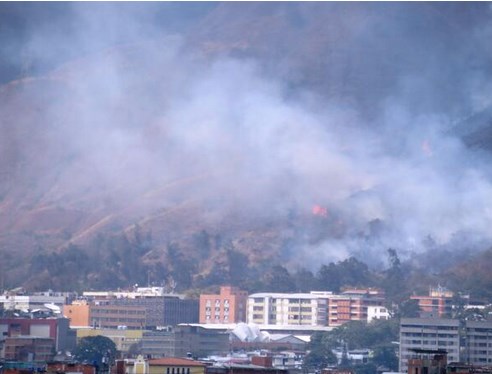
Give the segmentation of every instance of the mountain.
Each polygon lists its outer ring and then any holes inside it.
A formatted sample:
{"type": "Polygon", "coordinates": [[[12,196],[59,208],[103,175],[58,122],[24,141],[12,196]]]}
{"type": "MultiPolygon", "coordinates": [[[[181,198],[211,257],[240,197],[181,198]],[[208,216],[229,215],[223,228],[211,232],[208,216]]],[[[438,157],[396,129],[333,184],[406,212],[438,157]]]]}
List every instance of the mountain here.
{"type": "MultiPolygon", "coordinates": [[[[453,120],[479,111],[488,101],[488,88],[482,79],[490,75],[487,41],[490,12],[484,4],[446,3],[252,3],[173,4],[72,4],[1,4],[0,17],[9,21],[3,24],[0,74],[4,83],[0,88],[0,236],[2,284],[5,288],[23,284],[33,288],[72,286],[108,287],[149,280],[163,283],[169,275],[209,278],[213,270],[228,268],[241,261],[261,272],[276,263],[312,268],[353,254],[366,256],[373,265],[382,264],[387,247],[397,247],[407,256],[422,250],[428,236],[454,251],[457,235],[479,238],[480,248],[488,242],[489,209],[479,203],[491,192],[488,157],[464,142],[467,124],[453,128],[453,120]]],[[[479,120],[474,134],[489,130],[489,122],[479,120]]],[[[190,279],[181,279],[180,288],[190,285],[190,279]]],[[[489,149],[489,141],[477,148],[489,149]]]]}

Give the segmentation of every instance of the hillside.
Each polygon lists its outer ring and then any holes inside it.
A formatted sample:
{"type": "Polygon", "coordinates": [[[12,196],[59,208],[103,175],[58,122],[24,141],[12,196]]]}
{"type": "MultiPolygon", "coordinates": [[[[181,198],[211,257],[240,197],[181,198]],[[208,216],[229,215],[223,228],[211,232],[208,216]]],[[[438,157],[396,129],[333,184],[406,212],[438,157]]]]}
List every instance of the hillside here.
{"type": "Polygon", "coordinates": [[[224,269],[233,277],[232,264],[245,263],[244,269],[260,274],[279,262],[290,268],[312,268],[356,254],[375,267],[383,265],[387,248],[397,248],[405,258],[427,251],[429,237],[445,250],[460,251],[465,237],[471,251],[482,250],[492,244],[488,199],[491,195],[489,142],[490,122],[478,113],[488,102],[488,89],[481,78],[489,76],[488,15],[481,4],[220,3],[207,6],[131,8],[115,5],[88,10],[75,5],[40,13],[37,6],[0,8],[0,17],[8,15],[11,28],[22,30],[22,38],[2,34],[11,44],[1,49],[0,72],[11,78],[14,65],[22,74],[0,86],[0,245],[2,289],[22,284],[32,288],[59,287],[117,287],[136,282],[166,282],[170,276],[178,279],[178,288],[214,285],[213,271],[224,269]],[[47,20],[54,14],[53,23],[66,26],[66,35],[54,33],[47,20]],[[1,65],[13,49],[19,61],[1,65]],[[28,58],[19,58],[21,49],[26,47],[28,58]],[[36,18],[34,29],[27,20],[36,18]]]}

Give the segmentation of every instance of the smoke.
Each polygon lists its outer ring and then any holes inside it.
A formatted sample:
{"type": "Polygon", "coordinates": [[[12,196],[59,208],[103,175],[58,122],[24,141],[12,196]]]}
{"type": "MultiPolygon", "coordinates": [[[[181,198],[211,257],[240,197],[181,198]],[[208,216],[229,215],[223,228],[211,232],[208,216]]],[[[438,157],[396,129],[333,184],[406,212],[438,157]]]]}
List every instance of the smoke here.
{"type": "MultiPolygon", "coordinates": [[[[406,69],[390,83],[381,80],[377,98],[366,97],[376,115],[368,116],[359,99],[340,98],[330,85],[327,96],[307,85],[294,88],[286,75],[293,73],[286,58],[279,73],[273,75],[257,51],[246,57],[220,53],[211,56],[192,46],[186,27],[167,29],[153,17],[155,6],[135,4],[123,11],[116,5],[102,5],[95,13],[92,4],[75,4],[68,10],[67,35],[51,25],[31,33],[27,45],[33,60],[58,61],[60,66],[43,75],[48,81],[25,82],[20,92],[4,94],[5,99],[0,105],[2,131],[15,125],[15,114],[24,123],[37,126],[32,139],[15,149],[26,159],[36,158],[36,167],[18,173],[28,173],[40,192],[32,204],[45,205],[53,204],[103,217],[110,211],[119,213],[122,223],[147,217],[191,201],[199,202],[200,210],[194,212],[199,223],[227,231],[227,226],[215,227],[232,213],[258,225],[284,220],[290,210],[298,211],[297,226],[309,221],[313,204],[328,208],[329,217],[315,217],[320,233],[317,241],[301,228],[293,261],[316,264],[363,253],[363,260],[378,262],[389,246],[408,254],[425,250],[424,241],[430,237],[439,245],[456,246],[456,237],[465,238],[470,243],[491,243],[492,189],[488,154],[467,148],[449,129],[457,114],[480,108],[489,100],[489,86],[480,79],[489,72],[479,69],[459,78],[470,97],[461,107],[443,111],[446,102],[456,103],[462,96],[448,90],[436,99],[437,92],[444,87],[441,80],[456,72],[463,61],[455,57],[444,73],[433,78],[443,60],[455,52],[446,44],[435,51],[435,58],[412,56],[424,70],[406,69]],[[38,157],[23,148],[37,143],[38,157]],[[23,104],[30,106],[27,112],[22,111],[23,104]],[[40,112],[31,114],[33,105],[40,112]]],[[[363,34],[382,16],[368,17],[350,33],[356,46],[362,40],[377,51],[381,46],[380,34],[363,34]]],[[[407,42],[417,46],[425,35],[414,36],[397,26],[395,19],[388,19],[380,29],[394,29],[400,38],[391,47],[407,42]]],[[[350,61],[367,58],[370,67],[380,59],[346,52],[350,61]]],[[[332,58],[326,68],[336,70],[343,59],[332,58]]],[[[479,41],[490,32],[469,31],[479,41]]],[[[405,47],[391,53],[409,55],[405,47]]],[[[12,131],[12,138],[20,139],[23,133],[12,131]]],[[[375,77],[361,77],[364,82],[374,81],[375,77]]],[[[371,96],[371,88],[363,93],[371,96]]]]}

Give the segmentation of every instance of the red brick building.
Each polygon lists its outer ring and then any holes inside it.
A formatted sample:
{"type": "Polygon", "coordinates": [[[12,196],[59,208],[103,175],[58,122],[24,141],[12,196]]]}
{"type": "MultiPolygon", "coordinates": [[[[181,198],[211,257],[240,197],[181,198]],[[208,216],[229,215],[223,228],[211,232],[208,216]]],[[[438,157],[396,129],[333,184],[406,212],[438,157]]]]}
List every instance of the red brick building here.
{"type": "Polygon", "coordinates": [[[411,296],[410,298],[413,300],[417,300],[420,310],[423,312],[434,314],[437,317],[441,318],[450,315],[452,310],[452,303],[453,293],[450,291],[441,287],[435,288],[430,288],[428,296],[411,296]]]}
{"type": "Polygon", "coordinates": [[[200,310],[199,319],[200,323],[229,323],[246,322],[246,307],[248,295],[246,291],[242,291],[235,287],[227,286],[220,287],[220,294],[206,294],[200,295],[200,310]]]}

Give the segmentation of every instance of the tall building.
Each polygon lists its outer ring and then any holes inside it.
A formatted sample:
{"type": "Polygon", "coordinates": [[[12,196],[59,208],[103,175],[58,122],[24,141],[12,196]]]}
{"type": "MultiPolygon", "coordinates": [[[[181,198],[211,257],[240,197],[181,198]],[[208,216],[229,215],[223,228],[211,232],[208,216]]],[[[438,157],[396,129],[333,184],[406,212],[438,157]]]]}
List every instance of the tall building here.
{"type": "Polygon", "coordinates": [[[384,295],[381,291],[374,289],[350,289],[352,290],[347,290],[338,295],[333,295],[329,296],[328,315],[328,326],[333,327],[338,327],[349,321],[367,321],[369,316],[368,312],[368,308],[371,307],[381,308],[384,304],[384,295]]]}
{"type": "Polygon", "coordinates": [[[327,309],[328,301],[325,295],[318,295],[311,293],[295,293],[291,294],[281,293],[257,293],[249,296],[248,301],[248,308],[247,319],[248,323],[253,323],[261,325],[281,325],[285,326],[292,325],[323,326],[327,326],[327,309]]]}
{"type": "Polygon", "coordinates": [[[199,319],[200,323],[229,323],[246,322],[246,308],[248,296],[247,292],[231,286],[222,286],[220,289],[220,294],[204,294],[200,295],[199,314],[199,319]]]}
{"type": "Polygon", "coordinates": [[[407,372],[408,368],[408,360],[414,358],[414,354],[415,350],[445,350],[447,353],[447,358],[448,362],[460,362],[460,324],[458,320],[451,319],[431,318],[402,318],[400,324],[400,372],[407,372]]]}
{"type": "Polygon", "coordinates": [[[465,321],[465,343],[463,360],[469,364],[478,365],[491,365],[492,361],[492,322],[486,321],[465,321]]]}

